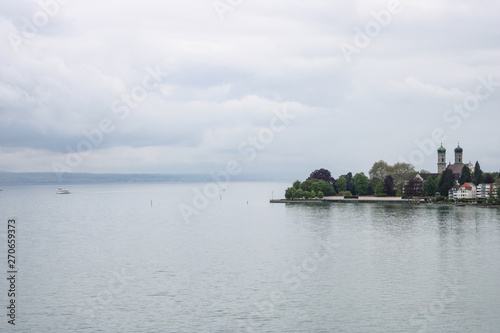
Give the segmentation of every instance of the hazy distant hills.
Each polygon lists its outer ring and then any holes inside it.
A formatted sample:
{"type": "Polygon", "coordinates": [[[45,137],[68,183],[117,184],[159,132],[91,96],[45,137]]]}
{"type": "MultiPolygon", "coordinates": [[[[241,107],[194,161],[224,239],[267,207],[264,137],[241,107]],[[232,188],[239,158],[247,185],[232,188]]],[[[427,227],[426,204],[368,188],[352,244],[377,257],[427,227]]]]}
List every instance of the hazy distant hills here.
{"type": "MultiPolygon", "coordinates": [[[[149,182],[153,183],[170,182],[210,182],[215,180],[208,174],[105,174],[83,173],[65,173],[61,175],[62,181],[59,180],[56,173],[48,172],[22,173],[0,171],[0,186],[5,185],[28,184],[75,184],[98,183],[139,182],[149,182]]],[[[255,181],[286,180],[277,178],[270,175],[247,175],[249,174],[231,178],[231,181],[255,181]]]]}
{"type": "Polygon", "coordinates": [[[209,175],[179,175],[157,174],[103,174],[81,173],[65,173],[61,175],[62,181],[60,181],[55,173],[48,172],[34,173],[24,173],[4,172],[0,171],[0,185],[25,184],[52,184],[91,183],[114,182],[187,182],[204,181],[209,180],[209,175]]]}

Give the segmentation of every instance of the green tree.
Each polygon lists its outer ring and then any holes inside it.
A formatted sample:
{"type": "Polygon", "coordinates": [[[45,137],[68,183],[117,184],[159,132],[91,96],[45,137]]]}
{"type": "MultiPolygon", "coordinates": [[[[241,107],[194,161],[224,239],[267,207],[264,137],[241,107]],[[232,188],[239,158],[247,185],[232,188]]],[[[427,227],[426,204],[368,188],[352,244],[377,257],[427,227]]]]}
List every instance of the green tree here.
{"type": "Polygon", "coordinates": [[[440,181],[438,185],[440,194],[443,196],[448,197],[448,192],[455,184],[455,179],[453,174],[451,170],[450,169],[446,169],[443,173],[441,177],[440,181]]]}
{"type": "Polygon", "coordinates": [[[398,162],[400,163],[397,163],[393,166],[392,175],[393,178],[398,191],[398,192],[402,193],[403,187],[403,185],[416,175],[417,173],[415,170],[414,166],[408,163],[398,162]]]}
{"type": "Polygon", "coordinates": [[[315,191],[313,190],[310,191],[311,197],[312,198],[316,198],[317,195],[315,191]]]}
{"type": "Polygon", "coordinates": [[[293,184],[293,188],[296,190],[300,189],[301,185],[301,182],[298,180],[296,180],[293,184]]]}
{"type": "Polygon", "coordinates": [[[314,182],[311,187],[317,193],[320,191],[322,191],[324,195],[328,196],[332,196],[337,194],[336,193],[333,185],[323,180],[319,180],[315,182],[314,182]]]}
{"type": "Polygon", "coordinates": [[[378,196],[384,196],[387,194],[384,191],[384,182],[382,181],[378,183],[375,189],[375,195],[378,196]]]}
{"type": "Polygon", "coordinates": [[[288,200],[290,200],[294,199],[295,195],[295,191],[297,191],[292,187],[290,187],[286,189],[285,194],[285,198],[288,200]]]}
{"type": "Polygon", "coordinates": [[[380,182],[383,182],[386,176],[392,171],[392,167],[386,162],[382,160],[379,161],[374,163],[372,167],[369,172],[370,181],[370,185],[374,191],[376,187],[380,182]]]}
{"type": "Polygon", "coordinates": [[[301,189],[299,189],[295,191],[295,198],[298,198],[299,199],[304,197],[304,191],[301,189]]]}
{"type": "Polygon", "coordinates": [[[315,179],[307,179],[307,180],[301,183],[300,188],[305,191],[309,191],[313,188],[313,184],[319,180],[315,179]]]}
{"type": "Polygon", "coordinates": [[[357,173],[353,178],[354,192],[356,195],[367,195],[370,187],[370,182],[368,177],[362,172],[361,173],[357,173]]]}
{"type": "Polygon", "coordinates": [[[434,178],[430,177],[424,182],[423,188],[425,197],[426,196],[435,196],[435,194],[438,190],[438,184],[436,180],[434,178]]]}
{"type": "Polygon", "coordinates": [[[340,192],[347,191],[347,181],[345,177],[343,176],[342,176],[338,178],[335,184],[337,192],[340,192]]]}
{"type": "Polygon", "coordinates": [[[307,191],[303,191],[303,195],[305,199],[309,199],[313,196],[311,196],[311,192],[307,191]]]}
{"type": "MultiPolygon", "coordinates": [[[[439,184],[440,182],[442,177],[442,173],[438,175],[435,180],[436,180],[436,183],[439,184]]],[[[439,185],[438,186],[438,191],[439,189],[439,185]]]]}
{"type": "Polygon", "coordinates": [[[472,181],[472,177],[470,169],[465,165],[462,170],[461,176],[460,176],[459,180],[459,184],[461,185],[465,183],[470,182],[472,181]]]}
{"type": "Polygon", "coordinates": [[[474,174],[472,180],[473,178],[473,183],[477,185],[482,183],[484,179],[484,176],[482,171],[480,167],[480,165],[478,161],[476,161],[474,169],[474,174]]]}
{"type": "Polygon", "coordinates": [[[323,199],[324,197],[324,193],[322,191],[318,191],[317,196],[319,199],[323,199]]]}

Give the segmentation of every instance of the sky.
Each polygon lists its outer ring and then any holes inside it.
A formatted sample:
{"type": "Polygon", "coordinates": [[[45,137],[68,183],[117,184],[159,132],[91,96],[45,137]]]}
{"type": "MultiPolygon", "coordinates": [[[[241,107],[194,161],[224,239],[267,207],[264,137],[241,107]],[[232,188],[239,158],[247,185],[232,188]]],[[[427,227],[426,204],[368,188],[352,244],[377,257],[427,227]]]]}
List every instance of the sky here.
{"type": "Polygon", "coordinates": [[[483,171],[499,171],[500,41],[500,3],[496,1],[421,1],[245,0],[135,1],[19,0],[0,3],[0,170],[24,172],[157,173],[214,173],[235,170],[240,173],[265,174],[287,179],[305,179],[314,169],[327,168],[334,177],[347,173],[368,172],[375,161],[383,160],[389,163],[408,162],[421,169],[437,172],[437,149],[442,143],[447,150],[447,162],[454,162],[453,149],[459,144],[464,150],[464,161],[479,161],[483,171]]]}

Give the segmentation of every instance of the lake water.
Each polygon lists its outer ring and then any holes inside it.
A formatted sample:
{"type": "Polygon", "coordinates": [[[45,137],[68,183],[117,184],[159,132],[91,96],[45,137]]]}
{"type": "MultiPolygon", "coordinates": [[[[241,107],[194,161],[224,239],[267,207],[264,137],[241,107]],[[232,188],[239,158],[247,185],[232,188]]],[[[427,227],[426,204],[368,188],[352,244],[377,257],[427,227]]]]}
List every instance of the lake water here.
{"type": "Polygon", "coordinates": [[[7,280],[2,278],[0,297],[2,311],[0,332],[360,332],[500,332],[500,210],[483,208],[360,204],[269,204],[269,198],[281,198],[288,183],[234,183],[207,203],[197,202],[198,209],[187,224],[179,209],[180,204],[192,205],[195,189],[203,191],[204,184],[106,184],[69,186],[71,195],[55,195],[56,186],[6,186],[0,193],[2,272],[7,277],[6,246],[7,219],[14,216],[17,222],[17,269],[16,326],[7,325],[7,280]]]}

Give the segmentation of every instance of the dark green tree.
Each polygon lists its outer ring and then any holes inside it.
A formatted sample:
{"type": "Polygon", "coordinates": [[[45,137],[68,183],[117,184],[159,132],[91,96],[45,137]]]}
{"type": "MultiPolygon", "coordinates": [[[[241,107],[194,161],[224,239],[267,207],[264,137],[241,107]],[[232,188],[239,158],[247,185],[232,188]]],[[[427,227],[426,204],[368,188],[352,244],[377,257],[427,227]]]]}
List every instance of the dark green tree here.
{"type": "Polygon", "coordinates": [[[474,174],[472,179],[474,184],[477,185],[482,183],[484,179],[484,176],[482,171],[480,167],[480,165],[478,161],[476,161],[474,169],[474,174]]]}
{"type": "Polygon", "coordinates": [[[320,199],[324,198],[324,193],[322,191],[318,191],[317,193],[317,197],[320,199]]]}
{"type": "Polygon", "coordinates": [[[430,177],[424,182],[424,195],[427,196],[435,196],[435,194],[438,190],[438,184],[436,180],[434,178],[430,177]]]}
{"type": "Polygon", "coordinates": [[[470,182],[472,181],[472,177],[471,172],[468,166],[465,165],[462,170],[461,176],[460,176],[459,180],[459,184],[461,185],[465,183],[470,182]]]}
{"type": "Polygon", "coordinates": [[[293,184],[293,188],[296,190],[300,189],[301,185],[301,182],[298,180],[296,180],[293,184]]]}
{"type": "Polygon", "coordinates": [[[384,191],[384,182],[382,181],[378,183],[375,189],[375,195],[378,196],[383,196],[387,194],[384,191]]]}
{"type": "Polygon", "coordinates": [[[387,175],[384,180],[384,193],[385,193],[389,196],[395,196],[396,194],[396,192],[394,180],[392,176],[391,175],[387,175]]]}
{"type": "Polygon", "coordinates": [[[296,190],[292,187],[290,187],[286,189],[285,193],[285,197],[287,200],[291,200],[295,198],[295,192],[296,190]]]}
{"type": "Polygon", "coordinates": [[[443,196],[447,197],[448,196],[448,192],[455,184],[455,179],[453,174],[451,170],[450,169],[446,169],[443,173],[441,177],[440,181],[438,185],[440,194],[443,196]]]}
{"type": "Polygon", "coordinates": [[[353,176],[351,172],[350,172],[343,176],[346,178],[346,183],[347,181],[346,187],[347,191],[349,191],[353,193],[354,189],[353,179],[352,181],[353,176]]]}

